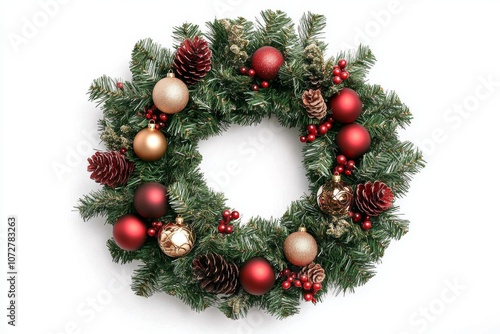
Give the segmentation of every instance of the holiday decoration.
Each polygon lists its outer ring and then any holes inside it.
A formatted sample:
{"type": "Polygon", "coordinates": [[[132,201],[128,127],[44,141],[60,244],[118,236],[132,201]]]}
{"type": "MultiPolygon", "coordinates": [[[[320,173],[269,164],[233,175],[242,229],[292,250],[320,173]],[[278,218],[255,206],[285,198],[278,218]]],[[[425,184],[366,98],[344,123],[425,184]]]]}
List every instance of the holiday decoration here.
{"type": "Polygon", "coordinates": [[[127,160],[120,152],[113,151],[111,152],[97,152],[90,158],[88,158],[88,164],[87,171],[91,172],[90,178],[101,184],[106,185],[112,188],[126,184],[130,177],[134,169],[133,163],[127,160]]]}
{"type": "Polygon", "coordinates": [[[200,256],[193,260],[193,270],[194,276],[200,283],[201,288],[210,293],[231,295],[235,292],[238,286],[239,269],[235,263],[226,261],[221,255],[210,253],[205,255],[200,256]]]}
{"type": "Polygon", "coordinates": [[[263,46],[255,51],[252,57],[251,62],[251,66],[255,73],[260,79],[265,80],[270,80],[275,79],[277,75],[280,68],[284,62],[284,58],[281,52],[277,49],[271,46],[263,46]]]}
{"type": "Polygon", "coordinates": [[[122,249],[128,251],[134,251],[142,247],[142,246],[146,240],[146,227],[142,221],[137,217],[130,214],[126,214],[117,220],[113,227],[113,237],[116,244],[122,249]]]}
{"type": "Polygon", "coordinates": [[[155,161],[161,159],[165,153],[167,149],[167,141],[164,135],[159,131],[155,127],[154,121],[148,124],[148,128],[144,129],[137,133],[134,138],[133,145],[134,153],[141,159],[145,161],[155,161]]]}
{"type": "Polygon", "coordinates": [[[366,128],[359,124],[354,123],[343,126],[338,132],[336,138],[336,142],[341,153],[350,159],[356,159],[360,157],[367,152],[370,147],[371,141],[371,137],[369,133],[366,128]]]}
{"type": "MultiPolygon", "coordinates": [[[[129,81],[102,76],[91,83],[88,96],[102,109],[99,131],[107,151],[91,158],[96,180],[106,185],[80,198],[78,209],[84,221],[103,215],[105,222],[114,225],[115,239],[108,242],[112,260],[117,263],[137,262],[139,268],[133,272],[131,288],[138,295],[147,297],[154,293],[167,293],[166,303],[177,297],[198,312],[215,306],[231,319],[241,319],[256,307],[280,319],[296,314],[304,302],[315,303],[366,284],[375,272],[391,240],[401,238],[408,230],[409,222],[400,215],[397,205],[386,210],[393,203],[390,193],[401,198],[408,192],[411,178],[424,166],[421,152],[410,143],[401,141],[397,131],[411,124],[412,114],[396,94],[369,82],[367,75],[376,58],[366,45],[330,56],[321,35],[327,19],[322,15],[306,13],[297,25],[284,12],[266,10],[256,24],[243,18],[210,20],[204,32],[197,24],[187,23],[173,29],[174,51],[146,38],[136,43],[131,53],[129,81]],[[288,167],[304,166],[311,190],[322,188],[318,193],[308,193],[291,203],[280,218],[245,217],[248,221],[241,225],[239,212],[229,208],[224,195],[210,188],[201,170],[200,141],[219,135],[231,125],[253,126],[268,117],[275,117],[283,127],[299,131],[303,159],[288,167]],[[333,107],[330,114],[324,114],[325,96],[333,107]],[[190,223],[169,222],[180,214],[190,223]],[[274,281],[280,271],[279,283],[274,281]],[[127,169],[131,162],[135,170],[127,169]]],[[[263,168],[272,169],[270,160],[262,160],[263,168]]]]}
{"type": "Polygon", "coordinates": [[[317,244],[315,240],[307,231],[305,227],[300,227],[297,232],[290,234],[286,239],[284,243],[283,248],[284,254],[288,261],[293,264],[297,266],[303,266],[307,265],[312,262],[315,258],[317,254],[318,249],[317,244]]]}
{"type": "Polygon", "coordinates": [[[174,62],[174,68],[179,77],[183,79],[186,84],[191,85],[200,81],[211,69],[211,57],[212,53],[207,42],[203,39],[195,35],[194,39],[185,39],[176,52],[174,62]]]}
{"type": "Polygon", "coordinates": [[[183,218],[177,217],[174,222],[163,225],[162,229],[158,233],[158,243],[160,248],[167,256],[175,258],[184,256],[189,253],[192,249],[196,240],[194,229],[190,226],[184,224],[183,218]]]}
{"type": "Polygon", "coordinates": [[[353,90],[349,88],[343,88],[340,92],[332,96],[328,101],[328,106],[332,113],[333,120],[343,123],[352,123],[358,118],[362,111],[362,103],[357,93],[353,90]]]}
{"type": "Polygon", "coordinates": [[[182,80],[176,78],[173,72],[168,73],[166,78],[159,80],[154,87],[152,94],[153,101],[156,107],[163,112],[169,114],[175,114],[183,110],[187,106],[189,99],[189,92],[187,87],[182,80]]]}
{"type": "Polygon", "coordinates": [[[250,294],[258,296],[266,294],[273,286],[275,282],[275,273],[273,268],[269,262],[265,258],[259,257],[255,257],[245,262],[240,269],[239,281],[243,289],[250,294]]]}
{"type": "Polygon", "coordinates": [[[332,179],[327,181],[324,185],[319,188],[317,194],[317,202],[320,210],[327,214],[340,216],[347,215],[350,211],[353,200],[353,189],[342,182],[339,174],[334,174],[332,179]]]}
{"type": "Polygon", "coordinates": [[[134,198],[134,206],[136,210],[142,217],[147,218],[158,218],[166,214],[167,210],[168,202],[167,193],[167,189],[164,185],[157,183],[153,182],[149,182],[142,185],[135,191],[134,198]]]}
{"type": "Polygon", "coordinates": [[[358,209],[363,213],[369,216],[377,216],[384,211],[391,207],[394,199],[394,195],[391,189],[385,183],[378,181],[373,182],[375,183],[367,182],[364,184],[358,184],[356,188],[355,203],[358,209]]]}

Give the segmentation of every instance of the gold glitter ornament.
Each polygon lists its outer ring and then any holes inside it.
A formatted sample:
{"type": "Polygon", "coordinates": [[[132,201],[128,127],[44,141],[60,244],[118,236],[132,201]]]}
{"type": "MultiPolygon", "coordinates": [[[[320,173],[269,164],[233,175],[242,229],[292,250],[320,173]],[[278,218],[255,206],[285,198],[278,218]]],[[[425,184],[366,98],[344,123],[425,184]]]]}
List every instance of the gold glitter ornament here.
{"type": "Polygon", "coordinates": [[[299,227],[298,231],[291,234],[286,238],[283,247],[283,249],[285,256],[289,262],[297,266],[305,266],[312,262],[315,258],[317,254],[318,250],[317,244],[314,238],[307,231],[305,227],[299,227]]]}
{"type": "Polygon", "coordinates": [[[173,72],[169,72],[166,77],[158,81],[155,85],[152,94],[152,98],[155,106],[161,111],[168,114],[174,114],[183,110],[189,102],[189,92],[188,88],[184,82],[176,77],[173,72]]]}
{"type": "Polygon", "coordinates": [[[158,243],[160,248],[167,256],[175,258],[184,256],[189,253],[192,249],[196,240],[196,236],[194,230],[191,226],[184,224],[183,218],[179,216],[175,219],[175,223],[173,222],[164,225],[158,234],[158,243]]]}
{"type": "Polygon", "coordinates": [[[320,187],[317,193],[317,202],[320,209],[325,213],[333,216],[337,215],[342,216],[348,215],[351,209],[354,195],[353,189],[342,182],[339,173],[334,173],[332,180],[327,181],[324,185],[320,187]]]}

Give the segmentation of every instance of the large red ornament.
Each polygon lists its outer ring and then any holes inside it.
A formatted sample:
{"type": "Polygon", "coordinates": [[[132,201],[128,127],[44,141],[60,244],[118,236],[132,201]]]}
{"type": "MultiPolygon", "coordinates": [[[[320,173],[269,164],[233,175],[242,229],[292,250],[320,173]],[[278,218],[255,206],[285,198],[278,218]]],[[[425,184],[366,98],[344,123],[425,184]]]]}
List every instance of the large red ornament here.
{"type": "Polygon", "coordinates": [[[252,56],[251,62],[251,66],[255,71],[256,75],[263,80],[270,80],[274,79],[277,75],[280,68],[284,62],[284,58],[281,52],[277,49],[273,47],[269,46],[265,46],[256,50],[252,56]]]}
{"type": "Polygon", "coordinates": [[[359,124],[353,123],[354,124],[349,124],[342,127],[337,134],[336,138],[336,142],[339,149],[341,153],[350,159],[356,159],[360,157],[369,149],[371,142],[371,138],[369,132],[363,126],[359,124]]]}
{"type": "Polygon", "coordinates": [[[328,102],[328,106],[332,111],[332,116],[334,120],[343,123],[352,123],[358,118],[362,111],[362,103],[357,93],[353,90],[349,88],[343,88],[340,92],[334,95],[330,98],[328,102]]]}
{"type": "Polygon", "coordinates": [[[265,258],[259,257],[255,257],[244,263],[240,270],[239,280],[241,285],[246,292],[253,295],[262,295],[268,292],[273,286],[275,282],[275,273],[273,268],[269,262],[265,258]]]}
{"type": "Polygon", "coordinates": [[[168,201],[167,194],[167,188],[162,184],[153,182],[149,182],[142,185],[137,189],[134,195],[134,205],[136,210],[142,217],[155,219],[160,217],[166,214],[167,210],[168,201]]]}
{"type": "Polygon", "coordinates": [[[127,214],[119,218],[113,227],[113,237],[116,243],[121,249],[129,251],[134,251],[140,248],[144,243],[146,241],[147,229],[144,223],[136,216],[131,214],[127,214]]]}

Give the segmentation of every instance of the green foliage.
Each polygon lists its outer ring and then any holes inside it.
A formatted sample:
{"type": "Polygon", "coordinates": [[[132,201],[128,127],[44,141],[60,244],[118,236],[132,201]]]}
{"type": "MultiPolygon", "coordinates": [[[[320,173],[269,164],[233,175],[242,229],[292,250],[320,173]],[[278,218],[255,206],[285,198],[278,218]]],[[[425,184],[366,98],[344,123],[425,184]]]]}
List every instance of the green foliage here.
{"type": "Polygon", "coordinates": [[[158,182],[167,186],[170,206],[167,214],[159,219],[164,222],[172,221],[179,213],[195,230],[198,239],[193,250],[184,257],[172,259],[162,253],[154,238],[149,238],[144,246],[136,251],[123,251],[111,238],[107,244],[114,261],[119,263],[140,262],[132,277],[132,289],[139,295],[148,297],[157,292],[163,292],[181,299],[197,312],[212,306],[219,308],[229,319],[243,318],[252,307],[260,308],[281,319],[298,313],[302,296],[298,289],[283,290],[279,280],[268,294],[253,297],[242,289],[230,296],[212,295],[201,289],[192,274],[192,261],[198,256],[213,252],[240,265],[252,257],[263,256],[279,271],[290,266],[283,255],[282,246],[286,237],[300,226],[305,226],[317,241],[320,251],[315,261],[325,269],[326,275],[322,290],[315,296],[320,302],[330,290],[336,293],[351,291],[367,282],[375,273],[375,265],[382,257],[391,240],[401,238],[408,230],[409,222],[401,217],[396,206],[371,219],[373,226],[367,233],[348,217],[345,233],[336,236],[328,232],[336,220],[323,214],[318,208],[315,195],[319,187],[331,178],[337,152],[335,135],[342,125],[334,123],[331,131],[303,147],[303,160],[312,193],[292,203],[281,218],[273,220],[255,217],[244,226],[236,222],[233,235],[224,235],[216,232],[221,211],[227,208],[224,196],[209,189],[199,168],[202,157],[198,150],[197,141],[220,134],[231,124],[250,125],[272,116],[276,117],[283,126],[304,129],[309,124],[318,124],[318,120],[308,118],[301,101],[301,95],[307,89],[320,88],[325,99],[345,87],[355,89],[363,102],[363,112],[357,121],[368,129],[372,138],[371,150],[361,158],[352,176],[342,178],[351,186],[369,181],[381,180],[391,187],[397,197],[401,197],[408,191],[411,178],[424,166],[421,152],[410,143],[398,140],[397,131],[409,125],[412,115],[394,92],[385,92],[380,86],[367,83],[367,74],[376,59],[366,45],[330,58],[325,57],[326,44],[320,39],[327,20],[324,16],[310,13],[304,14],[296,30],[293,22],[284,12],[268,10],[254,24],[242,18],[215,20],[207,24],[207,32],[203,33],[197,25],[186,23],[173,30],[174,50],[186,38],[203,37],[209,42],[212,52],[212,69],[201,82],[190,87],[190,101],[185,110],[169,118],[166,128],[162,130],[169,143],[166,155],[156,162],[143,162],[134,153],[132,147],[133,137],[149,122],[142,115],[144,109],[152,106],[151,92],[156,82],[165,76],[172,66],[174,53],[149,39],[140,40],[133,48],[130,66],[133,81],[127,82],[105,76],[94,80],[89,90],[89,97],[103,110],[103,119],[98,123],[102,140],[110,150],[127,148],[127,158],[134,163],[135,169],[128,183],[121,187],[113,189],[107,187],[84,196],[79,200],[78,209],[84,221],[102,215],[112,225],[121,215],[134,212],[133,197],[136,187],[145,182],[158,182]],[[253,92],[248,88],[253,79],[239,74],[238,67],[250,65],[250,57],[255,50],[266,45],[275,46],[285,55],[285,62],[269,89],[253,92]],[[330,82],[333,65],[341,58],[347,59],[350,78],[337,87],[330,82]],[[118,81],[123,83],[123,88],[117,88],[118,81]]]}

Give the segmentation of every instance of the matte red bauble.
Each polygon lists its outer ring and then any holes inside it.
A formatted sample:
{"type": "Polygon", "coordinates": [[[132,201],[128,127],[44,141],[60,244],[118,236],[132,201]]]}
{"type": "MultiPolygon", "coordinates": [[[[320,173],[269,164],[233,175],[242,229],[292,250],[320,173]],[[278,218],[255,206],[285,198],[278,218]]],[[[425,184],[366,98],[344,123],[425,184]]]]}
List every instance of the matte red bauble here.
{"type": "Polygon", "coordinates": [[[281,52],[277,49],[273,47],[269,46],[265,46],[256,50],[252,56],[251,65],[252,69],[254,69],[257,76],[258,77],[263,80],[270,80],[274,79],[277,75],[280,68],[284,62],[284,58],[281,52]]]}
{"type": "Polygon", "coordinates": [[[113,227],[113,237],[116,243],[121,249],[129,251],[134,251],[138,249],[145,243],[147,235],[147,229],[144,223],[136,216],[131,214],[127,214],[119,218],[113,227]]]}
{"type": "Polygon", "coordinates": [[[153,182],[149,182],[142,185],[137,189],[134,195],[134,205],[136,210],[142,217],[155,219],[160,217],[166,214],[167,210],[168,201],[167,194],[167,188],[162,184],[153,182]]]}
{"type": "Polygon", "coordinates": [[[273,268],[269,262],[265,258],[259,257],[255,257],[244,263],[240,270],[239,280],[241,285],[246,292],[253,295],[262,295],[271,290],[275,282],[275,273],[273,268]]]}
{"type": "Polygon", "coordinates": [[[335,121],[342,123],[352,123],[358,118],[362,111],[362,103],[357,93],[353,90],[349,88],[343,88],[340,92],[334,95],[329,99],[328,104],[329,109],[332,111],[332,116],[335,121]]]}
{"type": "Polygon", "coordinates": [[[371,138],[369,132],[362,125],[353,123],[355,124],[349,124],[342,127],[337,134],[336,138],[336,142],[339,149],[341,153],[350,159],[356,159],[362,156],[369,149],[371,142],[371,138]]]}

